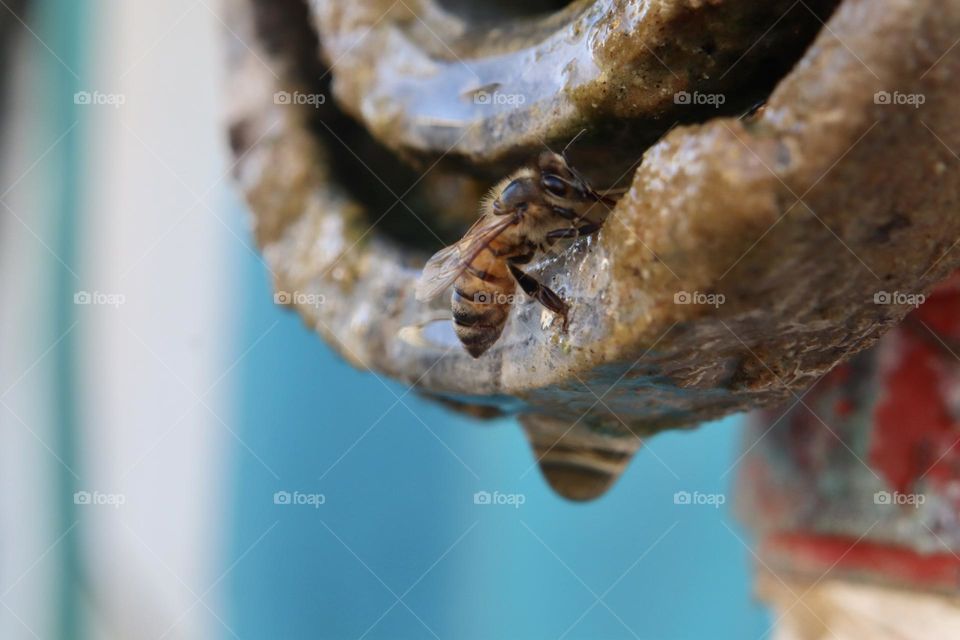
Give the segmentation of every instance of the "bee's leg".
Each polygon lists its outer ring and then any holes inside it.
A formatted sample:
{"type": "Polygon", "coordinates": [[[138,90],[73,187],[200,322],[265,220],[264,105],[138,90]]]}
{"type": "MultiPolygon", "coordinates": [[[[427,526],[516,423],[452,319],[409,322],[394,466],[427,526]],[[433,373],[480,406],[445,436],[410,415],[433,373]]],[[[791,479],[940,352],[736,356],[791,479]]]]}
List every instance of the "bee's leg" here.
{"type": "Polygon", "coordinates": [[[574,228],[563,228],[548,232],[546,237],[548,241],[552,242],[560,239],[577,238],[595,233],[601,228],[599,224],[590,223],[574,228]]]}
{"type": "Polygon", "coordinates": [[[536,300],[549,310],[563,318],[563,330],[566,331],[568,322],[568,306],[558,294],[510,262],[508,266],[512,275],[525,293],[536,300]]]}

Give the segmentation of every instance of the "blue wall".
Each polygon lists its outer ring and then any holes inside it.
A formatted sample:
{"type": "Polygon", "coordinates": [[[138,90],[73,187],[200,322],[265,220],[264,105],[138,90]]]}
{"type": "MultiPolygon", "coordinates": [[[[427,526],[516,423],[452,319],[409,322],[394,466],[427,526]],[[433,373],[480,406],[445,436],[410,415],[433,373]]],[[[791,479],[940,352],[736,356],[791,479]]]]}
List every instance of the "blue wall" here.
{"type": "Polygon", "coordinates": [[[481,424],[453,414],[411,394],[395,402],[407,389],[355,370],[343,362],[292,314],[276,307],[262,265],[247,257],[244,268],[245,304],[238,316],[248,319],[240,350],[268,332],[242,364],[238,431],[263,462],[239,446],[234,453],[234,526],[225,559],[247,554],[229,575],[226,586],[231,626],[244,638],[376,638],[560,638],[732,638],[761,637],[770,620],[751,598],[751,556],[729,529],[748,540],[731,517],[729,500],[722,508],[674,505],[674,491],[726,492],[734,474],[721,478],[736,458],[740,431],[737,419],[718,422],[691,432],[660,434],[640,454],[610,494],[591,504],[573,504],[554,496],[531,465],[534,459],[518,426],[511,419],[481,424]],[[521,508],[474,506],[472,493],[480,489],[525,495],[521,508]],[[274,491],[322,493],[327,501],[321,506],[273,504],[274,491]]]}

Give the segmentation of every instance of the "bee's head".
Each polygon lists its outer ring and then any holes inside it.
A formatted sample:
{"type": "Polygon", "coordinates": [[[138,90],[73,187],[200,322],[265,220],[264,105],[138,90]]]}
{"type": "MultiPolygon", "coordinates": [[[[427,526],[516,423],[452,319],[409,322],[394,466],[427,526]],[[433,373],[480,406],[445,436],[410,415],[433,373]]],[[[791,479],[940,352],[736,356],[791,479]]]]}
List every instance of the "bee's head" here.
{"type": "Polygon", "coordinates": [[[593,191],[582,177],[573,170],[562,155],[548,151],[540,154],[538,161],[539,177],[539,185],[543,192],[552,203],[559,206],[570,208],[574,208],[585,203],[595,203],[597,199],[593,191]]]}

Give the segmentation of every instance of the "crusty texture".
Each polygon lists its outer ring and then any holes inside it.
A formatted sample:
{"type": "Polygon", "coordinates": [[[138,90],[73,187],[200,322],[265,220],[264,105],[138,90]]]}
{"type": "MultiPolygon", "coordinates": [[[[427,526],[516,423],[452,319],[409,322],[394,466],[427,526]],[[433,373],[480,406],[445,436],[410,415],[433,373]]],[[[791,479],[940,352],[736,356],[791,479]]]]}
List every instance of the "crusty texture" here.
{"type": "MultiPolygon", "coordinates": [[[[870,345],[910,307],[873,304],[876,291],[923,292],[960,264],[960,249],[950,250],[960,237],[960,162],[951,150],[959,150],[960,46],[947,53],[960,31],[960,4],[955,0],[845,0],[795,68],[781,81],[764,109],[753,119],[713,118],[703,124],[677,127],[647,151],[628,191],[597,238],[584,240],[540,272],[546,283],[572,304],[567,334],[535,303],[516,304],[502,338],[478,361],[453,344],[414,338],[410,329],[445,311],[444,299],[428,307],[413,298],[419,255],[366,232],[370,218],[330,176],[328,153],[345,154],[343,148],[325,149],[304,111],[273,104],[276,89],[297,86],[289,71],[303,53],[253,46],[282,81],[244,51],[234,50],[232,115],[238,179],[251,207],[264,259],[275,274],[277,290],[323,294],[323,305],[297,304],[302,318],[353,363],[462,401],[466,396],[509,412],[548,415],[557,420],[649,432],[782,401],[848,356],[870,345]],[[922,107],[875,103],[877,91],[924,95],[922,107]],[[674,304],[678,291],[723,296],[723,304],[674,304]]],[[[233,27],[250,43],[258,43],[256,15],[246,0],[233,1],[233,27]]]]}

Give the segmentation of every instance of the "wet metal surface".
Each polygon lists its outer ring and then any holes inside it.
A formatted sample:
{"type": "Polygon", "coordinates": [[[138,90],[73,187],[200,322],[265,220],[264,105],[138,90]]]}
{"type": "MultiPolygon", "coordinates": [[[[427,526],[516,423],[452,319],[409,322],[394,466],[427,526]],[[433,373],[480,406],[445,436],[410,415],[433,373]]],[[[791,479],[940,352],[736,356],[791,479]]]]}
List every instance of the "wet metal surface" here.
{"type": "MultiPolygon", "coordinates": [[[[676,86],[708,93],[718,75],[688,72],[698,60],[682,31],[673,39],[656,31],[694,10],[743,12],[756,3],[614,2],[576,3],[525,28],[540,35],[519,45],[505,36],[468,33],[433,5],[411,3],[384,17],[376,2],[345,3],[232,0],[230,28],[262,46],[252,52],[235,43],[231,55],[231,141],[238,160],[236,175],[252,210],[257,239],[284,301],[351,363],[415,385],[423,392],[522,416],[540,456],[545,435],[565,423],[572,438],[544,463],[579,465],[589,489],[565,491],[580,498],[602,486],[595,470],[614,478],[645,435],[750,408],[779,403],[876,339],[910,310],[907,304],[874,304],[877,292],[924,292],[960,264],[960,252],[948,251],[960,236],[960,173],[952,150],[960,149],[957,84],[960,50],[945,56],[960,29],[960,7],[954,2],[845,0],[792,70],[779,80],[765,107],[749,118],[683,109],[642,83],[622,89],[605,84],[604,65],[628,48],[635,65],[657,68],[671,97],[676,86]],[[583,156],[611,160],[587,164],[601,175],[630,157],[644,159],[602,231],[534,270],[573,307],[568,333],[535,302],[517,302],[501,340],[478,361],[444,338],[442,327],[423,335],[413,331],[448,313],[446,300],[417,303],[413,288],[424,260],[474,218],[476,195],[487,175],[542,142],[565,141],[585,122],[594,128],[584,137],[583,156]],[[527,78],[531,100],[515,111],[498,104],[485,119],[483,104],[462,102],[472,90],[499,91],[513,82],[483,66],[493,59],[510,60],[511,72],[527,78]],[[394,152],[425,170],[454,138],[430,120],[442,117],[460,128],[455,149],[424,176],[394,156],[394,152]],[[646,57],[647,48],[688,61],[678,76],[646,57]],[[661,137],[664,113],[674,111],[690,119],[661,137]],[[925,96],[922,106],[877,100],[884,94],[925,96]],[[324,96],[323,104],[276,100],[277,93],[324,96]],[[598,84],[587,122],[582,109],[589,83],[598,84]],[[574,65],[566,76],[555,75],[561,50],[574,65]],[[466,66],[480,68],[478,84],[468,82],[466,66]],[[645,117],[656,124],[631,131],[645,117]]],[[[761,18],[736,22],[764,32],[772,23],[761,18]]],[[[726,77],[748,75],[746,58],[726,77]]],[[[554,487],[577,485],[554,477],[554,487]]]]}

